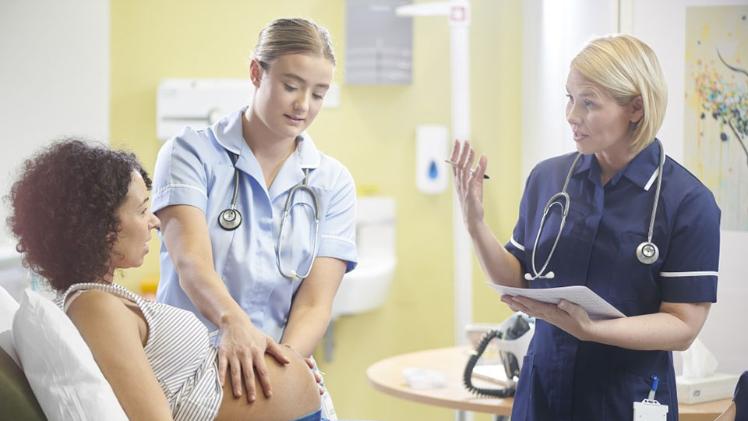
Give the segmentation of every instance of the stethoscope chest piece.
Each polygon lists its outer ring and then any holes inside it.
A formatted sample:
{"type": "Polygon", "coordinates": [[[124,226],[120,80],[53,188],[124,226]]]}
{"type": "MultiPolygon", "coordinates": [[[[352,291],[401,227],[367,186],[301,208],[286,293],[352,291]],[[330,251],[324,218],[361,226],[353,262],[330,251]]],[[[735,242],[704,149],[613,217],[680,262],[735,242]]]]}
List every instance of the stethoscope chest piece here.
{"type": "MultiPolygon", "coordinates": [[[[304,175],[304,179],[290,190],[281,217],[276,248],[276,259],[279,272],[285,277],[292,280],[298,280],[306,278],[310,272],[318,252],[318,242],[320,222],[319,216],[320,212],[319,201],[316,193],[308,184],[309,174],[312,168],[302,168],[304,175]],[[311,206],[304,202],[294,203],[295,194],[300,191],[305,191],[311,196],[312,202],[311,208],[313,213],[313,238],[311,258],[306,272],[301,274],[293,270],[287,270],[280,258],[283,254],[282,238],[284,238],[284,228],[291,226],[285,223],[294,206],[311,206]]],[[[232,198],[229,207],[220,212],[218,216],[218,223],[221,228],[227,231],[234,231],[242,224],[242,215],[237,209],[239,189],[239,171],[236,167],[237,155],[229,153],[234,166],[233,189],[232,198]]]]}
{"type": "Polygon", "coordinates": [[[640,243],[636,250],[636,255],[638,260],[642,263],[647,265],[652,264],[656,262],[659,256],[659,251],[657,246],[653,243],[649,241],[644,242],[640,243]]]}
{"type": "Polygon", "coordinates": [[[233,208],[229,208],[223,210],[218,217],[218,222],[221,227],[225,230],[231,231],[234,230],[240,226],[242,221],[242,217],[241,213],[237,210],[233,208]]]}

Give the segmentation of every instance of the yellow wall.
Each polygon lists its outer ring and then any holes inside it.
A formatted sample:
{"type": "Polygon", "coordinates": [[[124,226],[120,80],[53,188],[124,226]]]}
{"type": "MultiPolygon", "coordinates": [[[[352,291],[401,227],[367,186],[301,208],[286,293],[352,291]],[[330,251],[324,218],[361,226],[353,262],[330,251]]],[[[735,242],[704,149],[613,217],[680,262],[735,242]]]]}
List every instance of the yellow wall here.
{"type": "MultiPolygon", "coordinates": [[[[452,411],[399,400],[374,391],[365,380],[365,367],[382,358],[404,352],[450,345],[453,341],[452,308],[451,194],[432,196],[420,194],[415,187],[415,125],[431,123],[450,125],[449,62],[449,34],[445,18],[418,18],[414,24],[414,63],[413,84],[405,86],[350,86],[344,84],[345,0],[271,1],[111,0],[111,144],[134,150],[148,170],[152,170],[159,145],[155,135],[155,103],[157,84],[161,78],[246,77],[249,57],[259,29],[273,18],[284,16],[308,16],[330,30],[339,62],[335,77],[341,88],[341,107],[323,111],[309,130],[319,147],[348,166],[359,186],[375,186],[379,193],[397,198],[397,229],[398,265],[390,296],[384,307],[367,314],[342,318],[335,323],[335,359],[330,363],[320,362],[340,417],[383,420],[452,420],[452,411]]],[[[471,33],[471,102],[473,143],[489,157],[490,180],[485,195],[488,222],[501,240],[507,239],[515,222],[520,191],[521,87],[521,0],[474,0],[471,33]]],[[[475,321],[495,322],[504,319],[510,312],[484,284],[486,280],[476,264],[474,285],[475,321]]],[[[135,288],[141,278],[158,276],[158,245],[155,239],[144,267],[124,272],[122,282],[135,288]]]]}

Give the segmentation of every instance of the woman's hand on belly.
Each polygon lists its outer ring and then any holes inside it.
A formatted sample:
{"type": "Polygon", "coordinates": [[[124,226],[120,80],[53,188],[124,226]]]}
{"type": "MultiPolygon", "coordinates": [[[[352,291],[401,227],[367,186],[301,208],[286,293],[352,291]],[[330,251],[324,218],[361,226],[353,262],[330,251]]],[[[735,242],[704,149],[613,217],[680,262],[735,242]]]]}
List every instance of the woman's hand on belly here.
{"type": "Polygon", "coordinates": [[[521,311],[531,316],[545,321],[561,329],[580,340],[590,340],[595,322],[589,318],[588,313],[580,306],[565,300],[562,300],[557,304],[546,303],[524,297],[518,296],[502,295],[501,300],[509,306],[514,311],[521,311]]]}

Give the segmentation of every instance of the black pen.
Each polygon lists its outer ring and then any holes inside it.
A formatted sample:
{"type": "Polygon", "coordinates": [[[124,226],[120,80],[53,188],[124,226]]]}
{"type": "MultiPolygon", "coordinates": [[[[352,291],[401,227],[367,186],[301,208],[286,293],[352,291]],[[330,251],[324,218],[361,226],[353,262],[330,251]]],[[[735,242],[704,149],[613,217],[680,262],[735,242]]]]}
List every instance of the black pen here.
{"type": "MultiPolygon", "coordinates": [[[[449,160],[444,160],[444,162],[452,166],[456,165],[455,163],[449,160]]],[[[485,179],[490,179],[490,177],[486,174],[484,174],[483,177],[485,179]]]]}

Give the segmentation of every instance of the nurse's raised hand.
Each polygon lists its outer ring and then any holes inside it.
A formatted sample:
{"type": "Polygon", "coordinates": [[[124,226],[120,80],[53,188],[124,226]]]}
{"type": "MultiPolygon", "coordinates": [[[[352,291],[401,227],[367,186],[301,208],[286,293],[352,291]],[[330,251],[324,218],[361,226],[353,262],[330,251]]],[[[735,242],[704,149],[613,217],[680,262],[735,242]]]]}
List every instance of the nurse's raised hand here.
{"type": "Polygon", "coordinates": [[[271,354],[280,364],[288,364],[290,360],[281,352],[281,346],[270,337],[252,325],[245,313],[241,312],[234,315],[232,320],[222,327],[218,350],[218,362],[219,378],[221,385],[225,383],[226,372],[229,371],[234,396],[238,398],[243,395],[242,381],[247,389],[247,401],[251,403],[256,400],[255,379],[255,373],[265,395],[268,399],[273,395],[265,362],[264,353],[271,354]]]}
{"type": "Polygon", "coordinates": [[[477,166],[473,168],[475,156],[475,152],[468,141],[461,142],[457,140],[454,145],[450,159],[452,166],[455,179],[455,185],[462,210],[464,221],[469,232],[473,232],[474,228],[482,223],[484,217],[483,194],[483,185],[487,164],[487,157],[481,156],[477,166]]]}

